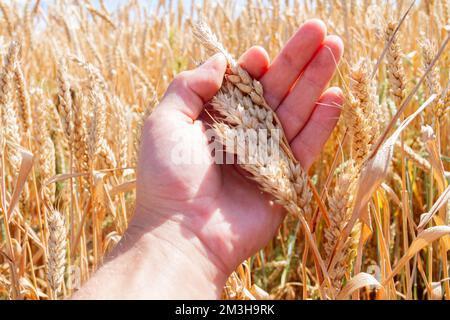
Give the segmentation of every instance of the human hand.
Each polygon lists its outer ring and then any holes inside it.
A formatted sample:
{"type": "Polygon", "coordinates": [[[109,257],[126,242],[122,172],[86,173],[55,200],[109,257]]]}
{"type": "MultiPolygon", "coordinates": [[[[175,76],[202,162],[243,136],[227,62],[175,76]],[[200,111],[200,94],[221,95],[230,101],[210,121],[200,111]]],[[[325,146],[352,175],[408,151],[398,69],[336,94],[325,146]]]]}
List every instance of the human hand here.
{"type": "MultiPolygon", "coordinates": [[[[143,131],[140,159],[138,167],[136,214],[131,227],[146,232],[165,230],[158,235],[171,242],[174,234],[183,234],[177,241],[196,239],[203,253],[222,274],[227,276],[245,259],[267,244],[274,235],[284,216],[283,209],[272,203],[269,195],[261,193],[254,183],[246,179],[234,165],[216,165],[212,159],[205,135],[207,127],[201,116],[204,106],[217,92],[221,85],[226,66],[225,58],[218,53],[197,69],[179,74],[171,84],[161,102],[146,122],[143,131]],[[198,164],[188,163],[174,164],[173,151],[180,142],[172,138],[179,132],[183,133],[184,141],[190,142],[189,150],[198,157],[211,158],[208,163],[198,164]]],[[[310,20],[304,24],[290,40],[270,65],[267,53],[261,47],[252,47],[239,60],[240,65],[263,84],[266,101],[276,112],[281,122],[294,154],[305,170],[309,168],[327,140],[338,119],[343,98],[339,88],[330,88],[325,90],[343,53],[343,43],[337,36],[326,36],[326,26],[320,20],[310,20]]]]}

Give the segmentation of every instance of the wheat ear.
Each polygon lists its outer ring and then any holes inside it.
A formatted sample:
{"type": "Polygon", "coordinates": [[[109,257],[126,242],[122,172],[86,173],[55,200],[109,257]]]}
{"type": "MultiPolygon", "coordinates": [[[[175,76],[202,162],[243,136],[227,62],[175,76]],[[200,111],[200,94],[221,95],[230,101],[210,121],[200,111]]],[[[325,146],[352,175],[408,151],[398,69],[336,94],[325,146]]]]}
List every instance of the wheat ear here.
{"type": "Polygon", "coordinates": [[[98,151],[99,157],[99,158],[103,164],[107,169],[112,169],[117,167],[117,164],[114,153],[105,138],[100,141],[100,150],[98,151]]]}
{"type": "Polygon", "coordinates": [[[431,170],[431,165],[428,160],[424,158],[409,146],[398,141],[395,145],[396,146],[400,148],[402,148],[405,153],[406,156],[420,168],[425,171],[427,172],[431,170]]]}
{"type": "Polygon", "coordinates": [[[0,78],[0,110],[3,134],[2,135],[8,143],[6,148],[8,160],[14,172],[17,172],[19,168],[21,160],[21,156],[17,147],[21,141],[20,130],[16,113],[12,100],[13,89],[12,91],[15,66],[19,50],[19,46],[17,42],[12,42],[9,47],[8,53],[5,59],[4,64],[0,78]]]}
{"type": "Polygon", "coordinates": [[[79,88],[74,87],[72,92],[73,112],[74,110],[73,117],[74,128],[73,135],[73,149],[75,157],[75,166],[78,172],[82,172],[85,173],[89,170],[87,150],[86,116],[86,103],[81,91],[79,88]]]}
{"type": "Polygon", "coordinates": [[[49,214],[47,219],[49,231],[48,247],[47,276],[49,286],[53,292],[55,299],[58,294],[64,281],[65,266],[66,260],[66,235],[67,233],[63,216],[59,211],[51,211],[49,214]]]}
{"type": "MultiPolygon", "coordinates": [[[[326,255],[326,261],[330,262],[335,247],[344,229],[351,217],[351,211],[357,180],[357,172],[355,169],[354,161],[350,160],[344,163],[342,171],[337,179],[334,191],[328,198],[330,222],[330,226],[325,230],[324,235],[326,241],[324,247],[326,255]]],[[[356,247],[358,238],[357,235],[360,225],[356,225],[351,236],[347,238],[341,250],[336,255],[336,263],[332,270],[328,270],[335,290],[340,291],[343,279],[350,266],[354,256],[351,252],[354,252],[356,247]]]]}
{"type": "Polygon", "coordinates": [[[14,34],[15,31],[13,26],[15,26],[15,20],[13,24],[13,22],[11,19],[11,13],[8,6],[3,3],[3,1],[0,1],[0,10],[2,11],[6,24],[9,36],[13,38],[14,34]]]}
{"type": "Polygon", "coordinates": [[[380,112],[380,108],[376,108],[375,87],[373,83],[370,79],[366,61],[362,60],[351,69],[351,92],[344,110],[344,117],[348,125],[353,138],[352,145],[353,158],[355,161],[356,170],[359,171],[366,157],[369,153],[374,142],[375,142],[380,130],[379,121],[381,117],[380,112]]]}
{"type": "Polygon", "coordinates": [[[105,137],[106,125],[106,105],[108,97],[104,92],[108,92],[108,87],[100,71],[96,67],[80,58],[75,56],[69,56],[69,58],[79,66],[85,70],[89,78],[89,84],[88,88],[89,90],[88,98],[91,109],[92,117],[90,120],[87,130],[87,140],[88,162],[92,164],[102,147],[102,141],[105,137]]]}
{"type": "Polygon", "coordinates": [[[118,168],[123,168],[127,167],[128,163],[128,144],[129,138],[128,140],[129,135],[125,133],[128,133],[128,123],[127,118],[126,109],[117,96],[114,100],[115,111],[115,115],[117,120],[117,130],[124,133],[121,135],[117,144],[117,164],[118,168]]]}
{"type": "Polygon", "coordinates": [[[72,145],[73,123],[72,96],[71,98],[70,86],[69,82],[67,78],[67,74],[68,74],[66,61],[64,58],[60,58],[58,62],[57,70],[58,92],[58,111],[61,119],[61,123],[63,127],[66,138],[69,144],[70,149],[72,145]]]}
{"type": "MultiPolygon", "coordinates": [[[[397,109],[401,106],[405,93],[404,94],[406,80],[405,79],[405,74],[402,62],[402,54],[397,39],[394,39],[391,43],[386,55],[387,61],[387,73],[390,86],[390,91],[397,109]]],[[[392,37],[397,26],[394,22],[389,22],[385,32],[386,40],[387,44],[392,37]]]]}
{"type": "Polygon", "coordinates": [[[49,108],[50,103],[42,101],[35,108],[33,127],[33,133],[36,143],[39,147],[34,150],[38,160],[39,170],[42,188],[42,197],[45,205],[49,206],[51,204],[55,201],[55,191],[56,187],[55,184],[46,185],[46,181],[55,175],[55,147],[48,130],[48,121],[46,116],[49,108]]]}
{"type": "MultiPolygon", "coordinates": [[[[434,68],[426,75],[425,82],[426,86],[428,95],[435,94],[441,94],[442,90],[440,83],[440,78],[438,70],[434,68]]],[[[426,70],[428,69],[436,55],[437,49],[435,43],[427,39],[421,43],[424,68],[426,70]]],[[[445,109],[443,104],[439,100],[433,103],[433,108],[427,108],[425,111],[426,120],[430,120],[433,112],[437,119],[439,119],[443,116],[445,109]]]]}
{"type": "Polygon", "coordinates": [[[18,94],[19,108],[19,116],[20,116],[24,133],[28,133],[31,127],[31,116],[30,99],[25,79],[21,65],[19,61],[17,61],[15,69],[15,80],[18,94]]]}

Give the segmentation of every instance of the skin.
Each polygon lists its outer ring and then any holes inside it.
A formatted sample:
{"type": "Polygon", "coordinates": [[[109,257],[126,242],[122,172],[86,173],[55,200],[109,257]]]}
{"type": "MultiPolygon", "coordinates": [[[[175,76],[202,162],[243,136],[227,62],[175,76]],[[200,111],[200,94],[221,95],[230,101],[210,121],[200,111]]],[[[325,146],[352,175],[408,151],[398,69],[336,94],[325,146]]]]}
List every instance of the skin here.
{"type": "MultiPolygon", "coordinates": [[[[217,165],[212,162],[201,164],[174,164],[170,157],[177,142],[173,134],[181,131],[184,138],[188,138],[194,154],[209,157],[210,152],[203,138],[206,126],[203,110],[204,104],[216,94],[221,85],[226,66],[225,58],[218,53],[195,70],[183,72],[174,79],[161,102],[145,123],[137,173],[137,189],[136,212],[129,229],[118,246],[87,284],[74,295],[74,299],[153,299],[218,299],[228,277],[241,262],[265,246],[274,236],[285,215],[281,207],[273,204],[269,195],[263,193],[233,165],[217,165]]],[[[266,101],[277,113],[296,157],[305,169],[309,168],[327,140],[339,117],[343,98],[340,88],[327,88],[343,52],[343,43],[339,37],[327,35],[325,24],[319,20],[309,20],[295,33],[271,64],[264,48],[252,46],[239,60],[240,65],[264,85],[266,101]]]]}

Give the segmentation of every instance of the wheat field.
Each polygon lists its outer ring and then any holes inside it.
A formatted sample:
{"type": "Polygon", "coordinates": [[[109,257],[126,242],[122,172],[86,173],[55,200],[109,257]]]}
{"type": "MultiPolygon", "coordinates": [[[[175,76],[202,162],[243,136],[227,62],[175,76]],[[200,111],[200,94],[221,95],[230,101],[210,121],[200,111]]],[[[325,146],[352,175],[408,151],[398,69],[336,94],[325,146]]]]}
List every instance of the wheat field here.
{"type": "MultiPolygon", "coordinates": [[[[346,46],[344,57],[331,84],[342,87],[347,98],[337,126],[319,158],[307,173],[300,170],[296,179],[302,182],[308,201],[289,211],[276,237],[262,250],[247,260],[231,275],[223,292],[223,299],[450,299],[449,253],[450,247],[450,45],[450,17],[448,0],[385,1],[375,0],[234,1],[157,1],[146,7],[138,1],[122,1],[114,10],[103,1],[27,1],[0,1],[0,143],[0,299],[68,299],[102,263],[103,259],[120,240],[134,212],[135,170],[143,121],[152,111],[177,73],[194,67],[208,57],[209,51],[200,45],[194,29],[199,18],[208,24],[231,55],[237,57],[253,45],[264,46],[272,59],[299,26],[308,18],[322,18],[327,25],[329,33],[341,36],[346,46]]],[[[212,101],[214,106],[226,112],[226,89],[224,99],[212,101]]],[[[282,199],[270,185],[265,190],[282,199]]]]}

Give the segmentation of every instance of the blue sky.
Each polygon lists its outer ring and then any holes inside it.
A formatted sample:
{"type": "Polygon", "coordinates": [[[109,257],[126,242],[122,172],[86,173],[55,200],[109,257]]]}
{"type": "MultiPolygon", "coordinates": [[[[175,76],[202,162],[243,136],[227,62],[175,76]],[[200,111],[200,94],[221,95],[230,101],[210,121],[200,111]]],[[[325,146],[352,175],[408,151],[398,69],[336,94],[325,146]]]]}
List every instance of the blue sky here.
{"type": "MultiPolygon", "coordinates": [[[[127,3],[127,0],[104,0],[105,5],[107,6],[108,10],[113,10],[122,4],[127,3]]],[[[156,4],[160,1],[156,0],[136,0],[144,6],[151,8],[156,6],[156,4]]],[[[186,7],[190,7],[192,2],[200,4],[204,1],[201,0],[183,0],[186,7]]],[[[41,3],[44,8],[49,4],[53,3],[57,0],[42,0],[41,3]]],[[[25,3],[30,0],[7,0],[4,2],[16,2],[25,3]]],[[[99,4],[99,0],[92,0],[92,4],[97,7],[99,4]]],[[[240,4],[241,3],[245,3],[245,0],[236,0],[236,3],[240,4]]],[[[176,4],[177,0],[174,0],[172,2],[176,4]]],[[[264,3],[268,1],[263,1],[264,3]]]]}

